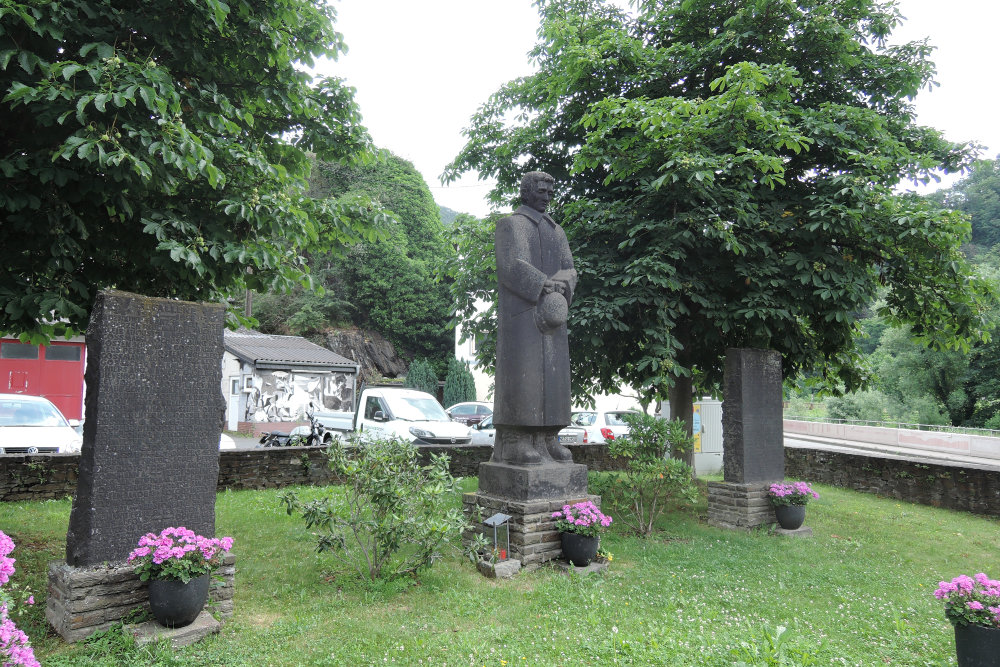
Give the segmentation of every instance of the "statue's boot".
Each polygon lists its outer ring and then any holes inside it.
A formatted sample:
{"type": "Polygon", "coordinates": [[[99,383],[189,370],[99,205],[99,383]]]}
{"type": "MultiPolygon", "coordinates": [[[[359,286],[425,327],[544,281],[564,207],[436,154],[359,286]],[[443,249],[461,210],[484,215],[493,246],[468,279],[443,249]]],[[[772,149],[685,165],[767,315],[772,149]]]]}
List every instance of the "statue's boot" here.
{"type": "Polygon", "coordinates": [[[573,462],[572,454],[570,450],[559,443],[558,434],[544,434],[545,449],[554,461],[573,462]]]}
{"type": "Polygon", "coordinates": [[[521,432],[507,432],[503,453],[505,462],[515,465],[539,465],[543,462],[543,458],[534,448],[532,434],[521,432]]]}

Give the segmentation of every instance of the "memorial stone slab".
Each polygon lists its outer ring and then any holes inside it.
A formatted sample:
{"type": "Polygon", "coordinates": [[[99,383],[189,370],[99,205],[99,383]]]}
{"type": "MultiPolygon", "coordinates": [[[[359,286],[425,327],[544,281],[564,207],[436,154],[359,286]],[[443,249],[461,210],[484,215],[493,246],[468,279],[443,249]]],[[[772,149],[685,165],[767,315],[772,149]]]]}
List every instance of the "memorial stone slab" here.
{"type": "Polygon", "coordinates": [[[784,477],[784,451],[782,415],[782,373],[780,352],[769,350],[741,348],[728,350],[725,365],[724,398],[722,407],[723,423],[723,461],[724,481],[739,484],[781,481],[784,477]]]}
{"type": "Polygon", "coordinates": [[[98,294],[88,329],[84,439],[80,460],[78,485],[72,508],[67,539],[67,565],[81,567],[124,560],[143,534],[179,524],[203,535],[214,536],[216,490],[219,466],[218,449],[223,403],[220,386],[223,349],[224,309],[219,305],[160,299],[111,290],[98,294]]]}

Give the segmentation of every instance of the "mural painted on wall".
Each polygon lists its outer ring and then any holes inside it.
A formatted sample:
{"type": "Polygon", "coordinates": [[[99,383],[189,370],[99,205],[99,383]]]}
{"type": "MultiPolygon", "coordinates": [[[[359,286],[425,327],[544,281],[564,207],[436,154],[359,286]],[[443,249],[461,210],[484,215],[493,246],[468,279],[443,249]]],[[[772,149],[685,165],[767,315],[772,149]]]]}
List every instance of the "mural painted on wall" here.
{"type": "Polygon", "coordinates": [[[351,411],[353,407],[353,376],[345,373],[319,374],[303,374],[277,371],[261,371],[254,376],[254,386],[247,398],[246,421],[302,421],[310,408],[327,411],[351,411]]]}

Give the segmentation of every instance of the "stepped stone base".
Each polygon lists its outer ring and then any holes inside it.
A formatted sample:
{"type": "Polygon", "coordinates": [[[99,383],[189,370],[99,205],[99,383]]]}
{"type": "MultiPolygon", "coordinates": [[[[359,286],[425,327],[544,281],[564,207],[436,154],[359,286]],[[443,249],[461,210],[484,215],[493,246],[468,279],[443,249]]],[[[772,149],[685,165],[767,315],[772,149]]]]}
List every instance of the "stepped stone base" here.
{"type": "MultiPolygon", "coordinates": [[[[463,510],[468,521],[473,525],[473,529],[463,534],[463,540],[469,543],[475,534],[483,534],[492,542],[493,531],[482,524],[484,520],[499,512],[513,517],[508,521],[510,542],[509,558],[519,560],[524,571],[531,571],[550,561],[560,559],[562,555],[560,537],[551,514],[566,505],[590,500],[600,507],[600,496],[588,495],[538,500],[520,501],[477,492],[463,494],[463,510]]],[[[498,538],[503,546],[503,528],[498,531],[498,538]]]]}
{"type": "Polygon", "coordinates": [[[752,483],[708,482],[708,517],[710,525],[727,529],[750,530],[759,526],[777,523],[774,511],[767,497],[770,482],[752,483]]]}
{"type": "MultiPolygon", "coordinates": [[[[73,567],[60,560],[49,564],[48,595],[46,606],[46,619],[66,642],[79,641],[96,632],[108,629],[136,611],[149,613],[147,583],[140,581],[133,571],[134,566],[121,563],[84,567],[73,567]]],[[[214,574],[223,580],[221,585],[215,580],[210,590],[206,610],[224,619],[232,617],[235,567],[235,556],[231,553],[224,558],[222,566],[214,574]]]]}

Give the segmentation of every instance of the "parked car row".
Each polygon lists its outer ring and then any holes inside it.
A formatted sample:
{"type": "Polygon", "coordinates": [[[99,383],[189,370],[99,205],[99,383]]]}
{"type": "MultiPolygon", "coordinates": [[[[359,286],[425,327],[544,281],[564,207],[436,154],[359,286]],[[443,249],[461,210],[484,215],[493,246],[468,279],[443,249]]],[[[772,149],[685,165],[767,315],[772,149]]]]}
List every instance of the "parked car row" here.
{"type": "MultiPolygon", "coordinates": [[[[494,445],[496,436],[495,433],[495,427],[492,421],[492,414],[476,425],[472,427],[472,445],[494,445]]],[[[565,445],[587,443],[587,435],[585,429],[573,426],[569,426],[559,431],[558,435],[560,444],[565,445]]]]}
{"type": "Polygon", "coordinates": [[[618,410],[614,411],[574,411],[571,416],[571,424],[583,428],[587,434],[587,441],[594,444],[601,444],[628,434],[629,428],[621,416],[628,414],[638,414],[638,411],[626,410],[618,410]]]}

